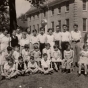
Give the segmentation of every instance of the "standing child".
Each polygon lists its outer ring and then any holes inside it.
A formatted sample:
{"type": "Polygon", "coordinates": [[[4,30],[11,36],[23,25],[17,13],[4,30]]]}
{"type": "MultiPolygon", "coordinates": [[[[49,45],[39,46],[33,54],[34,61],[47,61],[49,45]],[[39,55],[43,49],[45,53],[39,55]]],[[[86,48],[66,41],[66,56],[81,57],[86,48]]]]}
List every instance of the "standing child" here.
{"type": "Polygon", "coordinates": [[[83,49],[80,53],[80,58],[78,63],[79,65],[79,70],[78,74],[81,75],[81,70],[83,65],[84,65],[85,73],[85,77],[87,75],[87,71],[88,59],[88,46],[86,44],[85,46],[84,44],[83,49]]]}
{"type": "Polygon", "coordinates": [[[66,69],[66,73],[70,73],[70,72],[72,65],[74,56],[74,52],[71,48],[71,44],[70,46],[69,42],[66,46],[66,50],[64,52],[64,60],[62,62],[62,72],[65,72],[66,69]]]}
{"type": "Polygon", "coordinates": [[[30,59],[30,54],[29,45],[26,44],[24,47],[24,49],[22,51],[22,55],[26,68],[28,68],[28,63],[30,59]]]}
{"type": "Polygon", "coordinates": [[[44,52],[43,57],[41,61],[41,65],[42,67],[41,71],[45,74],[48,74],[52,72],[53,70],[54,69],[50,67],[51,61],[47,59],[48,57],[49,56],[45,53],[44,52]]]}
{"type": "Polygon", "coordinates": [[[46,59],[51,60],[51,52],[50,45],[51,44],[47,43],[46,42],[45,47],[43,50],[43,55],[45,52],[48,56],[48,58],[46,59]]]}
{"type": "Polygon", "coordinates": [[[33,56],[32,57],[31,55],[30,60],[28,64],[28,70],[27,68],[26,73],[29,73],[34,74],[38,72],[38,66],[33,56]]]}
{"type": "Polygon", "coordinates": [[[18,63],[18,58],[20,55],[20,45],[16,45],[15,48],[14,53],[13,51],[13,56],[15,60],[15,63],[18,63]]]}
{"type": "Polygon", "coordinates": [[[61,57],[61,53],[59,49],[58,50],[58,45],[55,45],[54,47],[54,51],[52,53],[52,66],[55,71],[58,71],[62,61],[61,57]]]}
{"type": "Polygon", "coordinates": [[[41,64],[40,62],[41,60],[41,53],[38,46],[34,46],[34,51],[32,53],[36,62],[37,62],[38,66],[42,65],[41,64]]]}

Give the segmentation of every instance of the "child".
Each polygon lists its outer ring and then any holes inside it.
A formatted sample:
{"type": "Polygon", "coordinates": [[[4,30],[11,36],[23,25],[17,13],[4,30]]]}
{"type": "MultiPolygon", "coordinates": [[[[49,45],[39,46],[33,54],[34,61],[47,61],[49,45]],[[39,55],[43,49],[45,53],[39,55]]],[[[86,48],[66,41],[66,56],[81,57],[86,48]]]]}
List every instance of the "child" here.
{"type": "Polygon", "coordinates": [[[43,50],[43,54],[46,53],[47,53],[48,57],[48,58],[46,59],[51,60],[51,52],[50,45],[51,44],[47,43],[46,42],[45,47],[43,50]]]}
{"type": "Polygon", "coordinates": [[[62,72],[65,72],[66,69],[66,73],[70,73],[70,72],[72,65],[74,56],[74,52],[71,48],[71,44],[70,46],[69,42],[66,46],[66,50],[64,52],[64,60],[62,62],[62,72]]]}
{"type": "Polygon", "coordinates": [[[78,73],[80,77],[81,74],[81,70],[83,65],[84,65],[85,73],[85,77],[87,75],[87,71],[88,59],[88,46],[86,44],[85,46],[84,44],[83,49],[80,53],[80,58],[78,63],[79,65],[79,72],[78,73]]]}
{"type": "Polygon", "coordinates": [[[54,51],[52,53],[52,66],[55,71],[58,71],[59,70],[59,66],[60,66],[62,61],[61,58],[61,53],[59,49],[58,50],[58,45],[55,45],[54,47],[54,51]]]}
{"type": "Polygon", "coordinates": [[[26,66],[26,69],[28,67],[28,63],[30,59],[30,56],[29,45],[26,44],[24,47],[24,49],[22,51],[22,56],[26,66]]]}
{"type": "Polygon", "coordinates": [[[16,63],[18,62],[18,58],[20,55],[20,45],[19,44],[15,46],[15,49],[13,53],[13,56],[15,60],[15,64],[16,63]]]}
{"type": "Polygon", "coordinates": [[[48,74],[52,72],[53,70],[53,68],[50,68],[50,62],[51,64],[50,60],[46,59],[48,58],[48,56],[45,52],[43,55],[42,61],[41,59],[41,63],[42,69],[41,70],[44,74],[48,74]]]}
{"type": "Polygon", "coordinates": [[[18,75],[24,75],[25,73],[25,69],[26,71],[25,65],[23,59],[23,57],[21,55],[18,59],[18,63],[16,63],[16,68],[18,75]]]}
{"type": "Polygon", "coordinates": [[[38,66],[36,62],[36,60],[35,62],[33,55],[32,57],[31,55],[30,60],[28,64],[28,70],[27,68],[26,73],[27,73],[31,72],[29,73],[34,74],[38,72],[38,66]]]}
{"type": "Polygon", "coordinates": [[[36,62],[37,62],[38,66],[40,66],[41,62],[40,64],[41,58],[41,53],[38,46],[34,46],[34,51],[32,53],[36,62]]]}
{"type": "Polygon", "coordinates": [[[6,57],[8,58],[8,62],[6,64],[5,62],[4,69],[4,74],[1,76],[3,76],[7,79],[13,78],[13,77],[17,76],[17,74],[14,62],[13,58],[9,56],[10,57],[6,57]]]}

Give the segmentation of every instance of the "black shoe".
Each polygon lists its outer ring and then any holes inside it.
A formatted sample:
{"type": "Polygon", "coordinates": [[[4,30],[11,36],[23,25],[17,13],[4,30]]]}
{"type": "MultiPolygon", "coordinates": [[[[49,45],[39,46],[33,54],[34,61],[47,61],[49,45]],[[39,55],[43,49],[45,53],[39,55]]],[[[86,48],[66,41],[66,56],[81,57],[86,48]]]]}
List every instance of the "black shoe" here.
{"type": "Polygon", "coordinates": [[[81,73],[78,73],[78,77],[81,76],[81,73]]]}
{"type": "Polygon", "coordinates": [[[68,69],[67,68],[66,73],[70,73],[70,69],[68,69]]]}

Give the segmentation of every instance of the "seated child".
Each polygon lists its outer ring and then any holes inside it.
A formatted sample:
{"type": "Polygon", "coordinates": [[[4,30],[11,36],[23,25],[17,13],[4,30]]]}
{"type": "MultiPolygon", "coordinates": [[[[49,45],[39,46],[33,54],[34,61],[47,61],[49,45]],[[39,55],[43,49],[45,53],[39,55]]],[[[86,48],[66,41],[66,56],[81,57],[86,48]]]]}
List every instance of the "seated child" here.
{"type": "Polygon", "coordinates": [[[38,46],[34,46],[34,51],[32,53],[36,62],[37,62],[38,66],[40,66],[41,62],[40,64],[41,60],[41,53],[38,46]]]}
{"type": "Polygon", "coordinates": [[[48,57],[48,58],[46,59],[51,60],[51,52],[50,45],[51,44],[47,43],[46,42],[45,47],[43,50],[43,54],[46,53],[48,57]]]}
{"type": "Polygon", "coordinates": [[[8,61],[9,62],[5,63],[4,68],[4,74],[1,76],[3,76],[7,79],[9,79],[17,76],[17,74],[14,62],[13,58],[10,56],[8,57],[8,61]]]}
{"type": "Polygon", "coordinates": [[[86,44],[85,46],[84,44],[83,49],[80,53],[80,58],[78,63],[79,65],[79,72],[78,73],[80,77],[81,74],[81,70],[83,65],[84,65],[85,73],[85,77],[87,75],[87,71],[88,59],[88,46],[86,44]]]}
{"type": "Polygon", "coordinates": [[[14,53],[13,51],[13,56],[15,60],[15,63],[18,63],[18,58],[20,55],[20,45],[16,45],[15,48],[14,53]]]}
{"type": "Polygon", "coordinates": [[[54,51],[52,53],[52,66],[55,71],[58,71],[62,61],[61,57],[61,53],[59,49],[58,50],[58,45],[55,45],[54,47],[54,51]]]}
{"type": "Polygon", "coordinates": [[[16,68],[18,75],[24,75],[25,73],[25,69],[26,71],[25,65],[23,59],[23,57],[21,55],[18,59],[18,63],[16,63],[16,68]]]}
{"type": "Polygon", "coordinates": [[[28,67],[28,63],[30,59],[30,56],[29,45],[26,44],[24,47],[24,49],[22,51],[22,56],[25,63],[26,69],[28,67]]]}
{"type": "Polygon", "coordinates": [[[38,72],[38,66],[33,56],[32,57],[31,55],[30,60],[28,64],[28,70],[27,68],[26,73],[29,73],[34,74],[38,72]]]}
{"type": "Polygon", "coordinates": [[[43,57],[41,61],[41,67],[42,65],[41,71],[45,74],[50,74],[53,70],[54,69],[50,67],[51,62],[50,61],[48,58],[47,60],[48,56],[45,52],[43,55],[43,57]]]}
{"type": "Polygon", "coordinates": [[[71,48],[71,45],[68,43],[66,46],[66,50],[64,52],[64,58],[62,62],[62,72],[65,72],[66,70],[66,73],[70,73],[70,72],[72,65],[74,56],[74,52],[71,48]]]}
{"type": "Polygon", "coordinates": [[[3,73],[3,69],[4,65],[7,61],[7,59],[5,59],[9,56],[12,56],[12,47],[10,47],[8,46],[6,51],[2,53],[2,55],[0,59],[1,59],[0,63],[1,67],[1,75],[3,73]]]}

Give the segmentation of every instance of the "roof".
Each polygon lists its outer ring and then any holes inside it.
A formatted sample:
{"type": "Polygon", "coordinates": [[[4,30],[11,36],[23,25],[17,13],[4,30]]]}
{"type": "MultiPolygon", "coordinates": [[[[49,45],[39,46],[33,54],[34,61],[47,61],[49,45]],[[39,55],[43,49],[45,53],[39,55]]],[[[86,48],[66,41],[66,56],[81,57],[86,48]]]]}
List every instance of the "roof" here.
{"type": "MultiPolygon", "coordinates": [[[[48,7],[50,7],[63,2],[66,1],[70,1],[68,0],[47,0],[47,3],[46,1],[42,7],[50,6],[48,7]]],[[[31,6],[31,7],[26,13],[26,15],[30,15],[34,13],[39,12],[40,8],[37,8],[33,6],[31,6]]]]}

